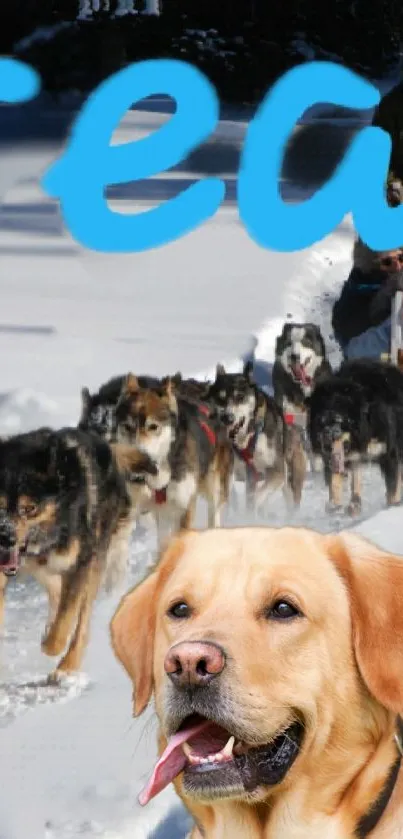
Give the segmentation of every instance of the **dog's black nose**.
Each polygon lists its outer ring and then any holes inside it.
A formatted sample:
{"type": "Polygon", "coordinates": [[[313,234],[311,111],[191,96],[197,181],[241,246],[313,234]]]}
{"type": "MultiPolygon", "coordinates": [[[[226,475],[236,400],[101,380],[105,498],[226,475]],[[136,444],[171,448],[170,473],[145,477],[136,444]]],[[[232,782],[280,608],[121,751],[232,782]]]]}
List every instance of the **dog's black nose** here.
{"type": "Polygon", "coordinates": [[[170,679],[177,687],[202,686],[206,685],[222,673],[225,666],[225,657],[223,651],[216,645],[212,643],[196,642],[183,642],[176,645],[169,650],[164,663],[165,671],[170,679]]]}
{"type": "Polygon", "coordinates": [[[224,412],[221,417],[224,424],[227,425],[232,425],[235,421],[235,417],[233,413],[229,412],[224,412]]]}
{"type": "Polygon", "coordinates": [[[300,362],[300,354],[295,353],[291,353],[291,357],[290,355],[291,361],[292,363],[296,364],[300,362]]]}

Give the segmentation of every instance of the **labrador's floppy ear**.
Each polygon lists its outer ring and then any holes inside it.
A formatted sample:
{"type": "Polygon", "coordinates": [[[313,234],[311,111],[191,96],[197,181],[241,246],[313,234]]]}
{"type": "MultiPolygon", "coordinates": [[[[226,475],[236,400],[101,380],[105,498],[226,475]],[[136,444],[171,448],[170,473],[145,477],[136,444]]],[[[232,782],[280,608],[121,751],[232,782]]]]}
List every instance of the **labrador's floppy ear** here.
{"type": "Polygon", "coordinates": [[[349,594],[355,657],[362,678],[368,689],[378,702],[395,713],[403,713],[403,558],[385,551],[358,535],[348,532],[327,536],[329,556],[343,579],[349,594]]]}
{"type": "Polygon", "coordinates": [[[153,667],[153,652],[156,617],[156,592],[158,580],[158,572],[154,571],[142,582],[123,597],[112,619],[110,626],[110,633],[112,646],[114,653],[125,669],[133,684],[133,704],[134,716],[139,716],[146,708],[150,700],[153,687],[152,671],[153,667]]]}
{"type": "Polygon", "coordinates": [[[190,537],[191,530],[172,539],[155,569],[138,585],[123,597],[110,623],[110,634],[113,651],[125,669],[133,684],[133,704],[134,716],[139,716],[146,708],[153,692],[153,673],[154,641],[156,629],[158,600],[160,592],[184,550],[186,540],[190,537]]]}

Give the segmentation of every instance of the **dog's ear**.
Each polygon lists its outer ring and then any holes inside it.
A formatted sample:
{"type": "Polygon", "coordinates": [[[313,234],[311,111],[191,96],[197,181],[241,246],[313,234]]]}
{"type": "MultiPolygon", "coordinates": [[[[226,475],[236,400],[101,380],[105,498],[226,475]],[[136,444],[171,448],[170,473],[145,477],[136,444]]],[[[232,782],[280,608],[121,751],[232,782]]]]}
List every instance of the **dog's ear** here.
{"type": "Polygon", "coordinates": [[[319,327],[315,324],[311,323],[307,323],[305,326],[305,331],[306,335],[311,336],[316,339],[318,340],[322,339],[322,335],[319,327]]]}
{"type": "Polygon", "coordinates": [[[148,577],[123,597],[110,623],[110,634],[113,651],[125,669],[133,684],[133,711],[136,718],[144,711],[149,703],[154,689],[153,671],[154,659],[154,644],[157,616],[157,609],[160,591],[172,572],[184,550],[185,541],[191,537],[190,531],[172,539],[156,568],[148,577]]]}
{"type": "Polygon", "coordinates": [[[138,391],[140,389],[138,379],[134,374],[130,372],[126,377],[123,383],[122,392],[126,395],[135,395],[138,391]]]}
{"type": "Polygon", "coordinates": [[[307,327],[314,340],[318,342],[321,348],[324,355],[326,354],[326,348],[325,341],[320,328],[317,324],[309,323],[308,322],[307,327]]]}
{"type": "Polygon", "coordinates": [[[154,571],[139,585],[123,597],[112,619],[110,626],[110,633],[112,646],[114,653],[125,669],[133,684],[133,708],[134,716],[139,716],[145,709],[150,701],[153,689],[153,653],[156,618],[156,595],[159,572],[154,571]]]}
{"type": "Polygon", "coordinates": [[[216,378],[218,378],[220,376],[226,375],[226,371],[224,365],[223,366],[220,362],[216,367],[216,378]]]}
{"type": "Polygon", "coordinates": [[[173,413],[177,413],[177,403],[175,394],[176,390],[175,384],[172,380],[172,377],[168,376],[162,380],[162,390],[163,394],[168,401],[169,408],[173,413]]]}
{"type": "Polygon", "coordinates": [[[348,532],[327,537],[329,554],[344,582],[348,591],[350,603],[354,652],[361,676],[369,691],[381,705],[396,713],[403,713],[403,558],[384,551],[358,535],[348,532]]]}
{"type": "Polygon", "coordinates": [[[140,389],[138,379],[135,375],[130,372],[123,378],[120,394],[117,401],[115,410],[120,409],[121,405],[129,398],[136,395],[140,389]]]}
{"type": "Polygon", "coordinates": [[[243,370],[243,374],[244,376],[247,380],[249,384],[253,384],[254,380],[253,376],[253,372],[254,366],[252,361],[248,360],[245,364],[243,370]]]}
{"type": "Polygon", "coordinates": [[[81,389],[81,421],[87,418],[90,409],[91,403],[91,395],[89,390],[86,386],[81,389]]]}
{"type": "MultiPolygon", "coordinates": [[[[183,379],[182,374],[178,371],[171,377],[171,381],[175,388],[176,389],[178,389],[182,383],[183,379]]],[[[164,382],[167,379],[163,380],[162,380],[164,384],[164,382]]]]}
{"type": "Polygon", "coordinates": [[[200,382],[200,396],[202,399],[207,398],[211,385],[211,383],[207,381],[203,381],[205,382],[200,382]]]}
{"type": "Polygon", "coordinates": [[[277,336],[275,343],[275,356],[280,355],[284,347],[284,343],[286,340],[291,329],[292,324],[285,322],[282,329],[281,334],[277,336]]]}

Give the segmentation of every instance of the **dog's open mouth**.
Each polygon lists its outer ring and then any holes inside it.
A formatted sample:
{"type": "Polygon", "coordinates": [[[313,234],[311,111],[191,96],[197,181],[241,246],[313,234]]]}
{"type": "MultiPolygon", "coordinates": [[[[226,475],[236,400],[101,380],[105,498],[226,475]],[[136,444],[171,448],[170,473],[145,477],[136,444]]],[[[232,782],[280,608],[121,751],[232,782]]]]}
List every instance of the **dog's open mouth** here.
{"type": "Polygon", "coordinates": [[[193,715],[185,720],[178,731],[169,740],[166,748],[155,767],[151,778],[139,797],[140,804],[144,806],[180,774],[184,772],[183,784],[186,792],[194,797],[217,798],[234,797],[253,793],[258,787],[276,785],[282,781],[296,758],[302,742],[303,726],[299,723],[294,723],[285,731],[277,735],[270,743],[260,746],[248,746],[222,727],[198,715],[193,715]]]}
{"type": "Polygon", "coordinates": [[[19,568],[20,560],[20,553],[18,547],[19,546],[15,546],[11,548],[6,548],[0,547],[0,571],[7,576],[13,576],[17,574],[19,568]]]}
{"type": "Polygon", "coordinates": [[[312,381],[310,375],[309,377],[306,371],[306,365],[309,360],[303,364],[299,362],[291,363],[290,368],[293,376],[295,380],[304,386],[310,386],[312,381]]]}

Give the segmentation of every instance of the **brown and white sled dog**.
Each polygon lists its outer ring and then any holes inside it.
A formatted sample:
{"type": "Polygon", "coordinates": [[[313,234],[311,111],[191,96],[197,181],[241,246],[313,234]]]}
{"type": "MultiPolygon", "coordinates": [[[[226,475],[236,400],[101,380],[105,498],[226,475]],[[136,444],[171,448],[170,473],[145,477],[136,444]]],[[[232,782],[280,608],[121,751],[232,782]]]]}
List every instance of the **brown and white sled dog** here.
{"type": "Polygon", "coordinates": [[[190,402],[178,393],[170,377],[165,378],[159,387],[151,389],[141,388],[137,378],[130,374],[126,379],[116,411],[116,441],[121,445],[134,445],[139,451],[148,455],[157,467],[157,475],[146,475],[146,481],[153,494],[153,505],[160,545],[168,533],[190,528],[193,523],[197,498],[203,496],[208,502],[208,527],[221,526],[221,510],[228,498],[229,488],[233,467],[233,452],[224,427],[217,417],[211,415],[208,406],[202,403],[190,402]]]}
{"type": "MultiPolygon", "coordinates": [[[[64,654],[50,678],[55,680],[63,674],[79,670],[87,642],[89,625],[93,604],[101,585],[110,590],[120,580],[128,561],[128,547],[135,507],[130,500],[123,475],[108,444],[95,435],[69,428],[58,431],[44,428],[0,441],[0,616],[2,620],[4,608],[4,595],[8,577],[19,573],[34,577],[47,591],[49,600],[49,619],[41,649],[50,657],[64,654]]],[[[129,468],[141,482],[144,471],[156,469],[147,456],[132,450],[129,468]]]]}
{"type": "MultiPolygon", "coordinates": [[[[98,434],[109,443],[115,439],[116,410],[127,376],[127,374],[111,378],[92,394],[86,386],[81,389],[81,412],[78,427],[85,431],[91,431],[98,434]]],[[[175,389],[181,396],[189,401],[199,401],[204,399],[210,382],[202,382],[192,378],[184,379],[178,371],[172,378],[175,389]]],[[[139,387],[153,389],[160,386],[161,380],[152,376],[138,376],[139,387]]]]}
{"type": "Polygon", "coordinates": [[[247,505],[250,510],[254,509],[258,512],[271,493],[282,487],[286,500],[291,506],[299,507],[306,473],[306,459],[303,448],[300,430],[286,424],[281,410],[274,400],[258,388],[253,380],[252,363],[247,361],[242,373],[228,374],[222,365],[217,365],[215,381],[209,389],[208,396],[214,403],[226,428],[235,453],[235,479],[246,482],[247,505]]]}

